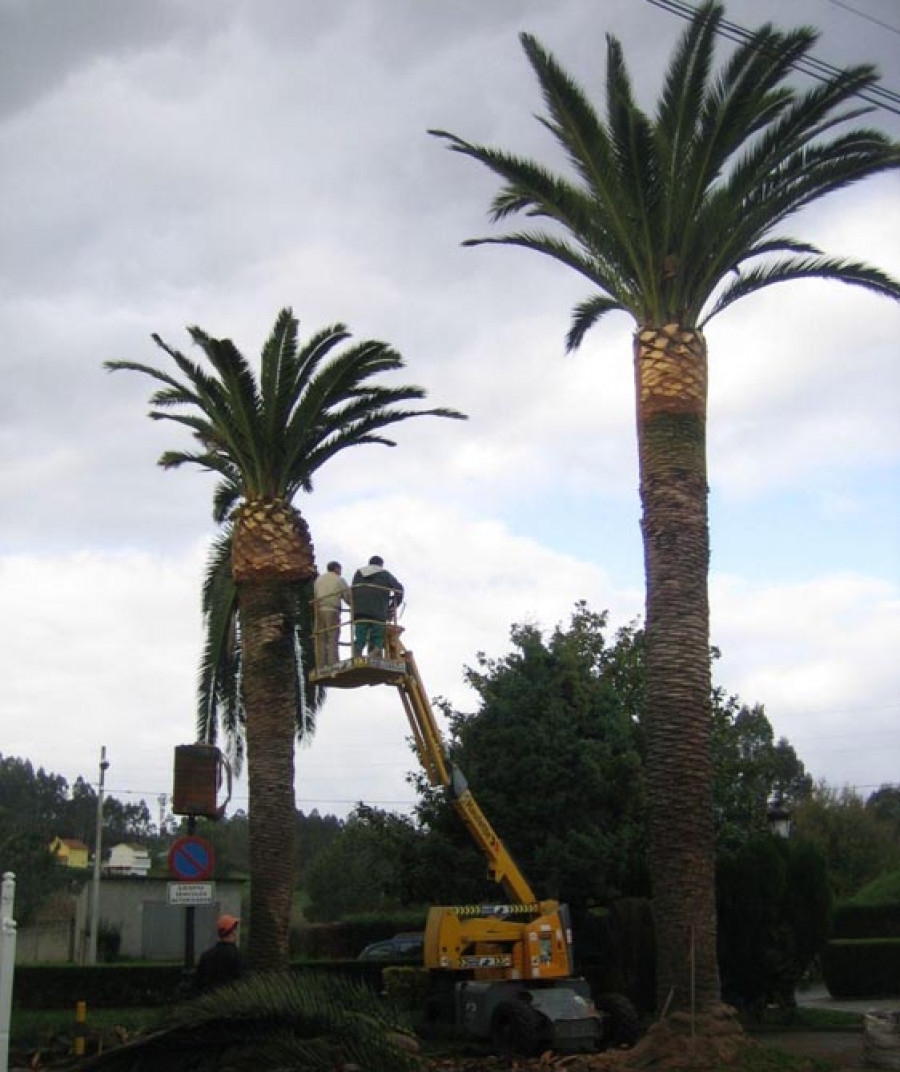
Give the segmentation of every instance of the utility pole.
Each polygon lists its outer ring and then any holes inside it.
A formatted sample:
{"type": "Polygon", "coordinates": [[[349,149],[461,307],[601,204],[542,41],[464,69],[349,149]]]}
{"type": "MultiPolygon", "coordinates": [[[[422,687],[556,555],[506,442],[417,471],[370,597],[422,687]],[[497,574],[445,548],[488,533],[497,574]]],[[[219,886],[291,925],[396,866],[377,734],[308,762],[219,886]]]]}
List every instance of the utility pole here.
{"type": "Polygon", "coordinates": [[[106,747],[102,746],[101,750],[99,784],[97,798],[97,809],[95,843],[95,851],[91,903],[91,915],[87,963],[94,966],[97,961],[97,945],[99,922],[100,877],[102,853],[102,834],[103,800],[105,773],[110,764],[106,759],[106,747]]]}
{"type": "Polygon", "coordinates": [[[158,795],[157,800],[159,807],[159,835],[161,839],[164,836],[165,832],[165,822],[167,798],[167,794],[163,793],[158,795]]]}

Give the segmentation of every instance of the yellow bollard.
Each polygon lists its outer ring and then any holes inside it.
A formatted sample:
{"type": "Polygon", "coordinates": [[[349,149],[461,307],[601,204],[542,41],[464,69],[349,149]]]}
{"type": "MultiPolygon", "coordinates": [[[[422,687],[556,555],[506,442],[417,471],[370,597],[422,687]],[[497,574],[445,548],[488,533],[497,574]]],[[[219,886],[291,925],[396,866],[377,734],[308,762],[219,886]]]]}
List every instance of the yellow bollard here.
{"type": "Polygon", "coordinates": [[[85,1055],[86,1022],[87,1012],[87,1003],[79,1000],[76,1004],[76,1019],[75,1040],[74,1044],[75,1048],[75,1055],[80,1057],[85,1055]]]}

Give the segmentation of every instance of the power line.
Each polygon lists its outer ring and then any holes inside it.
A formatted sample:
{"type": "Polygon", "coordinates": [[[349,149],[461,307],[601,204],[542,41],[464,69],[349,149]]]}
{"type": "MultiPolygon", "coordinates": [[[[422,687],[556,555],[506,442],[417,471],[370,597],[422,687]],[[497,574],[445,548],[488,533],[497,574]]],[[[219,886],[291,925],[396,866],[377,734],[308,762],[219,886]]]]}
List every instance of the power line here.
{"type": "MultiPolygon", "coordinates": [[[[875,85],[863,91],[859,91],[855,95],[866,102],[900,116],[900,94],[879,85],[875,85]]],[[[820,81],[827,81],[841,73],[840,68],[811,56],[807,56],[796,61],[792,65],[795,69],[820,81]]],[[[694,19],[697,10],[684,0],[647,0],[651,4],[687,20],[694,19]]],[[[739,43],[747,43],[755,36],[749,31],[735,23],[723,19],[718,23],[717,32],[720,36],[739,43]]]]}
{"type": "Polygon", "coordinates": [[[900,35],[900,29],[864,12],[863,12],[840,0],[829,0],[829,2],[841,8],[894,33],[900,35]]]}

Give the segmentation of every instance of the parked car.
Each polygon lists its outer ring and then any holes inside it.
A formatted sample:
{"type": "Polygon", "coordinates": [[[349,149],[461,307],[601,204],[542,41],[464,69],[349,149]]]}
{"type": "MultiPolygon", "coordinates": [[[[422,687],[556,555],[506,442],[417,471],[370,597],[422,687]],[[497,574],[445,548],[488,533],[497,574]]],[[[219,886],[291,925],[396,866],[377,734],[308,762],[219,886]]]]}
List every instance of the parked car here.
{"type": "Polygon", "coordinates": [[[423,958],[423,952],[424,934],[420,932],[407,932],[396,934],[391,938],[371,943],[364,948],[357,959],[367,961],[398,961],[421,962],[423,958]]]}

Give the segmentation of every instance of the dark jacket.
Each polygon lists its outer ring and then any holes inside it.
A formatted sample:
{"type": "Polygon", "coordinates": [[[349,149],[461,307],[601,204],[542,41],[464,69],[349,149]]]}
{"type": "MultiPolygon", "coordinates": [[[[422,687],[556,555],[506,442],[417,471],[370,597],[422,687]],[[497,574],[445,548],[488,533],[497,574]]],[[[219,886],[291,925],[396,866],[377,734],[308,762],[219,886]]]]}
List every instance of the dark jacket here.
{"type": "Polygon", "coordinates": [[[352,581],[353,612],[354,618],[365,620],[388,621],[392,607],[396,608],[403,600],[404,590],[399,581],[388,571],[380,566],[370,564],[357,570],[352,581]]]}
{"type": "Polygon", "coordinates": [[[198,992],[206,992],[239,979],[243,974],[243,963],[239,949],[234,942],[218,941],[215,945],[202,954],[197,965],[195,980],[195,987],[198,992]]]}

